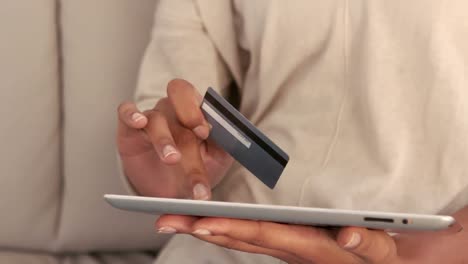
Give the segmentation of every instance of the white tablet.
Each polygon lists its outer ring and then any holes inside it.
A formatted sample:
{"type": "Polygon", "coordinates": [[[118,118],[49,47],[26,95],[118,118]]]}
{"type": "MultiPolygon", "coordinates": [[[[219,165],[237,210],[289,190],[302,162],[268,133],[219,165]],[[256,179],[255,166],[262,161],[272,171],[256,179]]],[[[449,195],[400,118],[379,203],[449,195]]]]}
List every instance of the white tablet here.
{"type": "Polygon", "coordinates": [[[171,214],[214,217],[219,217],[267,221],[294,224],[329,227],[355,226],[399,232],[400,231],[430,231],[443,230],[448,228],[455,224],[455,220],[450,216],[430,215],[414,214],[347,210],[270,205],[209,201],[133,196],[106,194],[104,196],[105,200],[115,207],[124,210],[149,213],[157,215],[166,214],[171,214]]]}

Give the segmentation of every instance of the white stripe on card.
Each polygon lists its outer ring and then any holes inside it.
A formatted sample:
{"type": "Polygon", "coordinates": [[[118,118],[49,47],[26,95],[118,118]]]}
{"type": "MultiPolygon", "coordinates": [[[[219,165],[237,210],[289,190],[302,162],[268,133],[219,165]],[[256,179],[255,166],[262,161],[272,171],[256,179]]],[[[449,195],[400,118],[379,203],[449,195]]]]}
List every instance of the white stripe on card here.
{"type": "Polygon", "coordinates": [[[244,136],[235,128],[228,122],[219,114],[208,104],[205,102],[203,102],[202,107],[203,111],[204,110],[214,119],[232,135],[245,146],[250,149],[251,143],[251,142],[247,140],[248,139],[244,136]]]}

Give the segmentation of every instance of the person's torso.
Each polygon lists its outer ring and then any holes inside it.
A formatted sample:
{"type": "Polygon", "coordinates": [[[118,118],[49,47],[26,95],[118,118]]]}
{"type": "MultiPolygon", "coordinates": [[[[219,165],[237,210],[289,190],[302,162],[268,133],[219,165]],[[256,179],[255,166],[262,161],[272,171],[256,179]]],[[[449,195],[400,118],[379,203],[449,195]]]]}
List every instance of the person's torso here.
{"type": "MultiPolygon", "coordinates": [[[[451,210],[448,206],[459,195],[464,195],[468,188],[468,91],[467,69],[468,55],[468,22],[465,18],[468,4],[463,0],[367,1],[329,0],[325,1],[296,0],[290,1],[265,1],[233,0],[238,36],[244,60],[246,75],[241,89],[242,97],[241,111],[262,130],[290,154],[291,160],[275,191],[252,194],[256,201],[324,207],[420,212],[437,212],[451,210]]],[[[262,185],[257,180],[246,175],[244,180],[253,185],[262,185]]],[[[247,174],[245,170],[239,168],[232,173],[236,177],[247,174]]],[[[453,208],[462,206],[463,201],[459,201],[453,208]]]]}

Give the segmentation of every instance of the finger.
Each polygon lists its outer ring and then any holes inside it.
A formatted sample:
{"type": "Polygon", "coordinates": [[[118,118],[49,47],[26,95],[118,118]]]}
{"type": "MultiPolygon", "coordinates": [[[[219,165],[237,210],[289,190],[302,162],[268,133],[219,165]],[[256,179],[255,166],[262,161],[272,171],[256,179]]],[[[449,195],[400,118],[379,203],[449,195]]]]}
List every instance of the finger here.
{"type": "Polygon", "coordinates": [[[145,129],[146,132],[155,149],[159,156],[160,160],[167,164],[174,164],[180,161],[181,157],[181,153],[178,151],[175,143],[167,120],[165,116],[160,111],[156,110],[151,110],[148,114],[148,124],[145,129]]]}
{"type": "Polygon", "coordinates": [[[211,185],[207,175],[201,155],[201,148],[200,148],[202,141],[190,130],[185,127],[180,125],[180,121],[176,120],[175,111],[169,99],[161,99],[153,110],[159,111],[165,115],[169,124],[169,129],[171,132],[177,148],[181,154],[179,165],[181,166],[184,175],[188,177],[184,185],[184,197],[200,200],[207,200],[211,198],[211,185]]]}
{"type": "Polygon", "coordinates": [[[176,143],[182,155],[180,164],[183,169],[184,173],[188,177],[191,195],[191,198],[198,200],[209,200],[211,197],[211,184],[209,181],[207,173],[201,155],[201,142],[191,131],[184,129],[177,134],[176,143]]]}
{"type": "Polygon", "coordinates": [[[193,223],[199,219],[199,217],[190,216],[176,215],[162,215],[156,220],[155,227],[158,233],[190,233],[193,223]]]}
{"type": "Polygon", "coordinates": [[[301,263],[305,263],[305,260],[298,257],[282,251],[265,248],[249,244],[245,242],[233,239],[229,237],[225,236],[214,236],[202,234],[192,234],[197,238],[204,241],[233,250],[241,251],[249,253],[258,254],[268,255],[273,257],[284,261],[289,264],[301,263]]]}
{"type": "Polygon", "coordinates": [[[118,118],[117,143],[120,155],[123,157],[138,155],[150,149],[151,149],[151,145],[145,138],[144,133],[140,130],[147,125],[147,117],[142,113],[138,110],[134,103],[130,102],[125,102],[120,104],[118,108],[118,118]]]}
{"type": "Polygon", "coordinates": [[[180,79],[174,79],[168,83],[167,92],[169,99],[175,110],[178,120],[186,127],[190,129],[201,139],[205,139],[209,136],[210,127],[200,109],[201,97],[197,90],[187,81],[180,79]]]}
{"type": "Polygon", "coordinates": [[[221,218],[202,218],[193,225],[194,232],[197,230],[207,230],[202,232],[208,232],[214,235],[222,235],[254,245],[275,250],[283,251],[301,257],[310,261],[332,263],[356,263],[356,257],[340,248],[324,229],[295,225],[280,224],[268,222],[221,218]]]}
{"type": "Polygon", "coordinates": [[[119,105],[118,110],[119,124],[119,128],[121,128],[121,135],[125,135],[129,132],[132,133],[136,129],[140,129],[146,126],[148,120],[147,120],[146,116],[139,111],[136,106],[133,102],[124,102],[119,105]]]}
{"type": "Polygon", "coordinates": [[[397,257],[396,245],[393,239],[384,231],[370,230],[364,228],[352,227],[343,228],[338,235],[337,240],[339,245],[343,248],[359,256],[364,259],[369,263],[392,263],[397,257]]]}
{"type": "MultiPolygon", "coordinates": [[[[268,255],[281,259],[290,263],[299,263],[298,258],[283,252],[259,247],[223,236],[209,236],[202,234],[191,234],[196,237],[207,242],[211,243],[231,249],[247,252],[268,255]]],[[[158,233],[170,234],[177,233],[183,233],[190,234],[192,231],[192,225],[200,218],[194,216],[172,215],[161,215],[154,225],[158,233]]]]}

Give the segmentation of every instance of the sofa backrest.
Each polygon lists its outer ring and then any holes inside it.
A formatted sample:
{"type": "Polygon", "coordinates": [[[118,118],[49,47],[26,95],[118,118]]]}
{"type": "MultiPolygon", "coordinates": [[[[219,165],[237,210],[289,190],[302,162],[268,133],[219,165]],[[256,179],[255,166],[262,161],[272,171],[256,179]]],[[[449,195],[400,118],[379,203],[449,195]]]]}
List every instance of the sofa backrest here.
{"type": "Polygon", "coordinates": [[[55,12],[54,0],[38,2],[10,1],[2,1],[0,8],[0,30],[1,34],[0,49],[0,112],[3,120],[0,124],[0,223],[0,245],[20,246],[26,243],[30,246],[39,247],[41,241],[52,241],[57,225],[57,215],[60,209],[60,174],[60,92],[58,83],[57,44],[54,16],[55,12]]]}
{"type": "Polygon", "coordinates": [[[106,250],[153,249],[165,242],[166,237],[155,235],[153,228],[154,217],[118,211],[107,205],[102,199],[103,193],[127,193],[118,176],[115,144],[116,110],[119,102],[132,97],[140,61],[149,37],[156,0],[57,1],[53,0],[33,1],[18,1],[10,0],[0,2],[0,31],[2,38],[0,42],[0,109],[3,119],[0,123],[0,213],[0,248],[25,249],[74,252],[106,250]]]}

